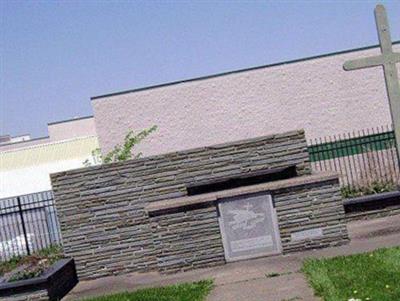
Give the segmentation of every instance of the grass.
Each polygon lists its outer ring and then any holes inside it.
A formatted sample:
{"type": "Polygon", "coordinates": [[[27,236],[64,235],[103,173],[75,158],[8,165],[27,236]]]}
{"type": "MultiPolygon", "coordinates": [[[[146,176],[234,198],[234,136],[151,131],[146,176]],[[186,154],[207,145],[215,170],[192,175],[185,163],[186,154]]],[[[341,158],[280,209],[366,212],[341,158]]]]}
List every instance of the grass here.
{"type": "MultiPolygon", "coordinates": [[[[33,267],[37,265],[40,261],[45,260],[47,261],[45,267],[51,265],[62,257],[62,251],[60,246],[55,245],[38,251],[28,256],[16,256],[5,262],[0,262],[0,277],[7,273],[22,265],[32,266],[33,267]]],[[[32,271],[26,271],[26,276],[23,271],[19,273],[14,280],[26,279],[34,277],[38,273],[32,273],[32,271]]]]}
{"type": "Polygon", "coordinates": [[[133,292],[128,292],[93,298],[88,299],[84,299],[84,301],[204,301],[207,296],[211,291],[213,287],[213,282],[214,281],[210,280],[199,281],[199,282],[174,285],[165,287],[155,288],[143,289],[133,292]]]}
{"type": "Polygon", "coordinates": [[[19,265],[21,261],[22,257],[14,257],[9,260],[5,262],[0,262],[0,276],[2,276],[6,273],[13,270],[14,269],[19,266],[19,265]]]}
{"type": "Polygon", "coordinates": [[[309,259],[305,261],[302,271],[304,272],[310,284],[314,289],[316,295],[322,297],[324,301],[346,301],[352,298],[361,300],[382,301],[400,301],[400,247],[394,248],[380,249],[370,253],[359,254],[350,256],[342,256],[329,259],[309,259]]]}
{"type": "Polygon", "coordinates": [[[341,193],[343,198],[351,198],[363,196],[368,195],[377,194],[381,193],[394,191],[398,190],[398,188],[396,184],[390,181],[373,181],[372,183],[359,187],[345,186],[341,188],[341,193]]]}

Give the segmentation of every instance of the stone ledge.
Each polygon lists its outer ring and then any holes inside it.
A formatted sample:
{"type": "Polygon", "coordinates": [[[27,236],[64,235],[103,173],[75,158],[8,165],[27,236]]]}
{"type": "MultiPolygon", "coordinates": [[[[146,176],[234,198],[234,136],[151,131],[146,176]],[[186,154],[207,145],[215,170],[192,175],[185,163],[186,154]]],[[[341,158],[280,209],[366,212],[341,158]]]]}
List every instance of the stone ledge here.
{"type": "Polygon", "coordinates": [[[387,192],[376,194],[368,195],[352,198],[351,198],[344,200],[344,205],[351,205],[368,203],[378,201],[382,201],[393,198],[399,198],[400,196],[400,191],[390,191],[392,192],[387,192]]]}
{"type": "Polygon", "coordinates": [[[370,219],[399,214],[400,212],[400,191],[393,191],[389,192],[377,194],[358,197],[350,199],[344,200],[344,204],[346,221],[350,221],[364,219],[370,219]]]}
{"type": "Polygon", "coordinates": [[[280,180],[266,183],[225,190],[209,193],[191,196],[163,200],[152,203],[144,209],[149,213],[173,209],[181,207],[189,207],[196,205],[215,202],[219,199],[242,195],[267,191],[274,191],[282,189],[295,187],[333,180],[338,180],[338,175],[335,173],[319,173],[308,176],[303,176],[284,180],[280,180]]]}

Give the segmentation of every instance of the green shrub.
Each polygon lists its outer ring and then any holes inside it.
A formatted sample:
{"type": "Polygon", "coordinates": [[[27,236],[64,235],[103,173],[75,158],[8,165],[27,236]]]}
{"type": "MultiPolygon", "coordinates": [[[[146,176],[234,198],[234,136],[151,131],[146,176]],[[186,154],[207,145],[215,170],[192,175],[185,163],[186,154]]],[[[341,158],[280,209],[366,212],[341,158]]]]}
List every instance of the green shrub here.
{"type": "MultiPolygon", "coordinates": [[[[136,159],[141,157],[143,153],[138,153],[133,156],[133,148],[139,144],[143,140],[153,132],[157,130],[157,126],[153,125],[152,127],[143,130],[136,135],[131,129],[124,138],[124,142],[121,147],[121,145],[116,145],[109,153],[104,156],[103,157],[99,148],[92,151],[92,156],[95,162],[104,163],[109,163],[125,161],[133,158],[136,159]]],[[[88,159],[82,163],[87,167],[92,166],[92,162],[88,159]]]]}

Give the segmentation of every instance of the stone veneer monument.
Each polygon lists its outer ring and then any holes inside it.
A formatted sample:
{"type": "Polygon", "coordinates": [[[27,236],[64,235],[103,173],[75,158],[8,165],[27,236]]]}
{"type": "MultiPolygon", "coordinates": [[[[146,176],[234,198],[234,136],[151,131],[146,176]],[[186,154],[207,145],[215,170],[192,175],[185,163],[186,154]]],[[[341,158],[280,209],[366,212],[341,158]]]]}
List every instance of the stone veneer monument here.
{"type": "Polygon", "coordinates": [[[118,163],[108,164],[53,174],[52,181],[66,255],[74,258],[80,278],[87,279],[132,272],[158,271],[162,273],[169,273],[224,264],[232,261],[316,248],[335,246],[349,242],[337,174],[311,174],[304,130],[298,130],[284,133],[154,156],[118,163]]]}

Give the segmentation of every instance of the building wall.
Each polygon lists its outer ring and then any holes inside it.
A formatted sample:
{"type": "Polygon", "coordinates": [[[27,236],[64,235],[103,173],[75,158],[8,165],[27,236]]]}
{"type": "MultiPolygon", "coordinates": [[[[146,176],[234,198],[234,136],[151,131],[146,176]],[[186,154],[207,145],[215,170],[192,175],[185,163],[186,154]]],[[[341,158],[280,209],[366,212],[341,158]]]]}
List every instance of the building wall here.
{"type": "Polygon", "coordinates": [[[93,162],[96,158],[92,157],[92,151],[99,147],[95,131],[93,117],[85,117],[85,118],[70,120],[57,123],[49,124],[49,137],[24,141],[23,142],[11,143],[0,145],[0,199],[4,198],[50,190],[52,189],[50,181],[50,174],[61,171],[83,167],[86,160],[93,162]]]}
{"type": "Polygon", "coordinates": [[[52,141],[58,141],[62,140],[75,138],[89,136],[96,136],[96,131],[94,118],[91,116],[87,116],[89,117],[78,118],[66,121],[56,122],[48,124],[48,130],[49,136],[52,141]]]}
{"type": "Polygon", "coordinates": [[[9,143],[7,142],[0,144],[0,152],[15,150],[32,146],[46,144],[52,142],[57,142],[66,140],[70,140],[76,138],[88,137],[97,136],[96,131],[94,118],[95,117],[91,116],[90,116],[50,123],[48,125],[48,136],[44,137],[35,138],[31,139],[29,135],[20,136],[30,139],[23,139],[25,140],[18,139],[14,139],[19,137],[13,137],[9,143]]]}
{"type": "MultiPolygon", "coordinates": [[[[380,67],[353,71],[344,71],[342,65],[347,60],[379,54],[379,48],[358,50],[290,63],[286,63],[185,82],[132,92],[93,98],[92,102],[98,136],[103,152],[107,152],[115,145],[121,142],[129,129],[139,130],[158,124],[158,131],[141,144],[137,150],[150,155],[243,139],[301,128],[305,129],[308,139],[379,126],[391,123],[389,107],[385,87],[383,73],[380,67]]],[[[394,46],[395,51],[400,51],[400,43],[394,46]]]]}
{"type": "Polygon", "coordinates": [[[150,222],[144,208],[151,202],[180,197],[187,195],[186,186],[205,180],[220,179],[224,177],[241,175],[251,171],[296,165],[299,176],[310,174],[310,165],[303,131],[294,131],[281,134],[262,137],[247,140],[171,153],[118,163],[106,164],[83,169],[62,172],[52,175],[52,185],[62,233],[64,250],[66,255],[74,258],[77,265],[78,274],[81,279],[94,278],[111,275],[139,271],[156,270],[157,262],[150,222]]]}
{"type": "Polygon", "coordinates": [[[50,174],[61,171],[83,167],[86,160],[93,160],[91,152],[98,147],[97,137],[84,137],[65,141],[43,144],[4,152],[0,152],[0,160],[1,164],[0,173],[0,199],[10,197],[51,190],[50,174]]]}

